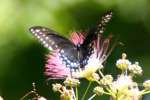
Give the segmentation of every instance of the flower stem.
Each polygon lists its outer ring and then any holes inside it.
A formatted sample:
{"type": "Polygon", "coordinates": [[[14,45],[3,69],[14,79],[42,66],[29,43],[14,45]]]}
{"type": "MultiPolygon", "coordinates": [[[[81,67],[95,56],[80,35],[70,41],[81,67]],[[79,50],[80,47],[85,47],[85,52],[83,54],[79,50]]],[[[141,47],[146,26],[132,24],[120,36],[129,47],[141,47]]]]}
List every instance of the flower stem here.
{"type": "Polygon", "coordinates": [[[76,100],[78,100],[78,89],[76,85],[76,100]]]}
{"type": "Polygon", "coordinates": [[[86,89],[86,90],[81,100],[85,100],[84,99],[91,85],[92,81],[90,81],[87,88],[86,89]]]}
{"type": "Polygon", "coordinates": [[[88,100],[92,100],[96,95],[97,94],[93,94],[88,100]]]}
{"type": "Polygon", "coordinates": [[[102,74],[101,70],[99,70],[99,74],[103,77],[104,77],[103,72],[102,74]]]}

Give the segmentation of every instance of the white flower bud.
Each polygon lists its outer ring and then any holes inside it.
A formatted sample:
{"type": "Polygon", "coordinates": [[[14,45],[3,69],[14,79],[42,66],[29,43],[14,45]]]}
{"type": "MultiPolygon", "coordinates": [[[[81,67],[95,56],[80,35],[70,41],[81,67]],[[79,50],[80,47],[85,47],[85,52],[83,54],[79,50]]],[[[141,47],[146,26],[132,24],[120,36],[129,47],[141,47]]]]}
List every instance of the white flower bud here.
{"type": "Polygon", "coordinates": [[[137,62],[134,64],[130,65],[128,69],[129,69],[130,72],[134,74],[141,75],[142,73],[142,69],[138,64],[138,62],[137,62]]]}
{"type": "Polygon", "coordinates": [[[39,97],[38,100],[48,100],[44,97],[39,97]]]}
{"type": "Polygon", "coordinates": [[[1,97],[0,95],[0,100],[5,100],[1,97]]]}
{"type": "Polygon", "coordinates": [[[146,90],[150,91],[150,80],[146,80],[143,84],[143,86],[144,86],[146,90]]]}
{"type": "Polygon", "coordinates": [[[62,85],[57,83],[56,84],[52,84],[53,90],[54,92],[55,90],[55,92],[60,90],[62,87],[62,85]]]}
{"type": "Polygon", "coordinates": [[[127,59],[126,58],[126,54],[124,52],[122,55],[122,58],[118,60],[117,59],[116,66],[123,71],[127,70],[129,65],[131,65],[131,62],[127,59]]]}
{"type": "Polygon", "coordinates": [[[108,85],[112,84],[113,78],[111,75],[105,75],[100,81],[101,84],[104,85],[108,85]]]}
{"type": "Polygon", "coordinates": [[[78,79],[74,79],[69,77],[65,79],[67,80],[63,81],[65,82],[63,83],[67,86],[74,86],[72,87],[79,85],[80,83],[78,79]]]}
{"type": "Polygon", "coordinates": [[[99,86],[98,86],[94,88],[93,92],[97,95],[102,95],[104,92],[103,88],[99,86]]]}

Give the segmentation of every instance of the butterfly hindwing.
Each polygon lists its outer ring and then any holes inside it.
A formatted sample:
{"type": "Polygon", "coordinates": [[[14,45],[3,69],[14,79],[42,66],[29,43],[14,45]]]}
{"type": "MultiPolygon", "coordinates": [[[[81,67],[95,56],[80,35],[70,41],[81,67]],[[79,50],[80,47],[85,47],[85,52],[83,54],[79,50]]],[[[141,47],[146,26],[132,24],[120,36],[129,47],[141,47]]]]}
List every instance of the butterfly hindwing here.
{"type": "Polygon", "coordinates": [[[97,48],[98,52],[101,48],[103,46],[101,45],[103,41],[103,36],[102,38],[103,34],[103,33],[105,29],[105,27],[110,20],[111,20],[112,16],[112,12],[107,12],[107,13],[103,15],[105,16],[102,16],[101,20],[97,25],[97,26],[89,30],[89,31],[82,45],[81,44],[82,48],[83,48],[85,49],[84,58],[85,56],[84,61],[87,61],[89,57],[93,52],[94,48],[97,48]]]}

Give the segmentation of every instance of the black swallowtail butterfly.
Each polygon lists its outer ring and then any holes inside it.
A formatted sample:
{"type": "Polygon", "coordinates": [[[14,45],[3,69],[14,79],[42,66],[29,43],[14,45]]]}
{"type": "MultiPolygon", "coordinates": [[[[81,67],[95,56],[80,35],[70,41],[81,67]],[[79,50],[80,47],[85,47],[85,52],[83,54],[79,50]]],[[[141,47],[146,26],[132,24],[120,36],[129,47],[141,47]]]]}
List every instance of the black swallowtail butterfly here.
{"type": "MultiPolygon", "coordinates": [[[[65,64],[66,68],[69,68],[71,72],[80,69],[78,68],[84,69],[84,67],[87,63],[87,62],[94,51],[94,48],[97,48],[97,52],[100,52],[101,50],[101,54],[99,55],[103,56],[106,55],[107,50],[109,43],[109,39],[103,39],[102,36],[103,31],[104,33],[105,26],[110,20],[112,16],[112,12],[110,12],[103,16],[99,24],[93,29],[89,31],[86,35],[78,32],[73,33],[72,37],[72,41],[62,36],[58,33],[48,28],[40,26],[34,26],[29,29],[32,34],[47,48],[51,51],[57,51],[57,55],[58,55],[63,64],[65,64]],[[95,44],[97,45],[94,45],[95,44]]],[[[51,73],[48,76],[57,78],[57,75],[53,75],[53,74],[57,74],[58,69],[54,69],[53,67],[47,71],[51,73]]],[[[51,64],[54,65],[55,65],[55,63],[51,64]]]]}

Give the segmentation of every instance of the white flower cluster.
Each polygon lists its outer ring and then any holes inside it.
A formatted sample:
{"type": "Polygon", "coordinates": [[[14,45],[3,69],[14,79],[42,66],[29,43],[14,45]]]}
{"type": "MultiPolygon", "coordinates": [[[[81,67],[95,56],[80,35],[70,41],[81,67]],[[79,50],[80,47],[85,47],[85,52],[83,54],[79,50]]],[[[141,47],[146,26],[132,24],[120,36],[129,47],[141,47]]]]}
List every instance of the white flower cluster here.
{"type": "Polygon", "coordinates": [[[134,78],[135,75],[142,75],[142,68],[140,67],[138,62],[135,62],[133,65],[127,58],[127,56],[124,52],[121,59],[117,60],[116,64],[117,68],[118,68],[123,72],[119,75],[118,75],[117,79],[112,79],[114,78],[110,75],[103,75],[103,74],[100,70],[99,73],[101,78],[100,79],[96,81],[99,85],[94,88],[93,92],[95,93],[94,95],[90,97],[90,100],[96,96],[96,95],[98,96],[103,94],[110,95],[112,100],[140,100],[142,96],[143,95],[149,93],[150,93],[150,80],[148,80],[143,83],[144,89],[142,90],[139,89],[138,84],[139,83],[134,82],[133,78],[134,78]]]}
{"type": "Polygon", "coordinates": [[[61,94],[60,97],[61,100],[75,100],[75,96],[74,92],[73,87],[77,87],[80,83],[78,79],[76,79],[68,77],[69,78],[66,78],[65,82],[64,80],[64,85],[58,84],[59,83],[53,84],[52,83],[53,91],[58,92],[61,94]],[[67,88],[68,87],[70,88],[67,88]]]}
{"type": "MultiPolygon", "coordinates": [[[[55,83],[57,84],[52,84],[53,90],[55,92],[59,92],[60,94],[60,100],[79,100],[79,98],[82,100],[85,100],[87,94],[90,87],[91,83],[96,83],[97,85],[93,88],[93,92],[94,94],[87,100],[91,100],[95,97],[98,96],[102,96],[103,94],[108,95],[110,96],[111,100],[141,100],[142,96],[146,94],[150,93],[150,80],[145,80],[147,81],[143,82],[143,89],[139,88],[139,84],[138,83],[134,81],[134,76],[138,75],[142,75],[143,71],[141,67],[138,62],[133,63],[133,65],[127,58],[127,56],[124,52],[122,55],[122,58],[116,61],[116,66],[121,70],[121,74],[117,75],[117,78],[114,78],[112,75],[108,74],[104,75],[102,72],[103,66],[98,60],[99,59],[93,59],[89,60],[88,64],[86,65],[85,70],[80,71],[77,75],[88,80],[86,81],[89,81],[89,84],[86,89],[85,92],[82,97],[79,97],[78,92],[78,87],[80,84],[80,83],[79,79],[74,78],[70,77],[66,78],[63,84],[55,83]],[[93,62],[96,61],[95,63],[93,62]]],[[[47,99],[43,97],[38,95],[37,100],[47,100],[47,99]]],[[[37,94],[35,87],[35,84],[33,84],[33,93],[37,94]]]]}
{"type": "Polygon", "coordinates": [[[143,69],[142,71],[141,65],[140,67],[138,62],[136,62],[133,64],[127,59],[126,58],[127,56],[124,52],[122,55],[122,58],[118,60],[117,60],[116,64],[117,68],[121,69],[124,73],[125,71],[129,70],[131,74],[138,75],[142,75],[143,69]]]}
{"type": "MultiPolygon", "coordinates": [[[[109,95],[112,100],[140,100],[142,96],[143,95],[149,93],[150,93],[150,80],[145,81],[143,84],[144,89],[142,90],[139,89],[138,84],[133,79],[135,75],[142,75],[142,68],[140,67],[138,62],[136,62],[133,64],[126,58],[127,56],[124,52],[121,59],[117,60],[116,65],[122,72],[118,76],[116,79],[111,76],[113,75],[106,74],[108,75],[104,75],[102,72],[101,62],[97,62],[97,60],[95,60],[96,62],[95,64],[93,60],[90,60],[90,61],[86,67],[85,70],[79,73],[82,78],[86,78],[89,82],[89,84],[83,96],[82,100],[84,100],[85,97],[91,83],[96,82],[98,85],[93,89],[93,93],[95,93],[87,100],[92,100],[94,97],[103,95],[104,94],[109,95]],[[94,67],[91,66],[95,65],[94,66],[94,67]]],[[[55,91],[59,91],[61,94],[61,100],[78,100],[77,87],[80,83],[79,80],[70,78],[67,78],[64,82],[65,86],[64,86],[60,84],[53,84],[53,90],[55,91]],[[74,94],[73,89],[67,89],[66,86],[75,87],[76,89],[76,94],[74,94]]]]}

